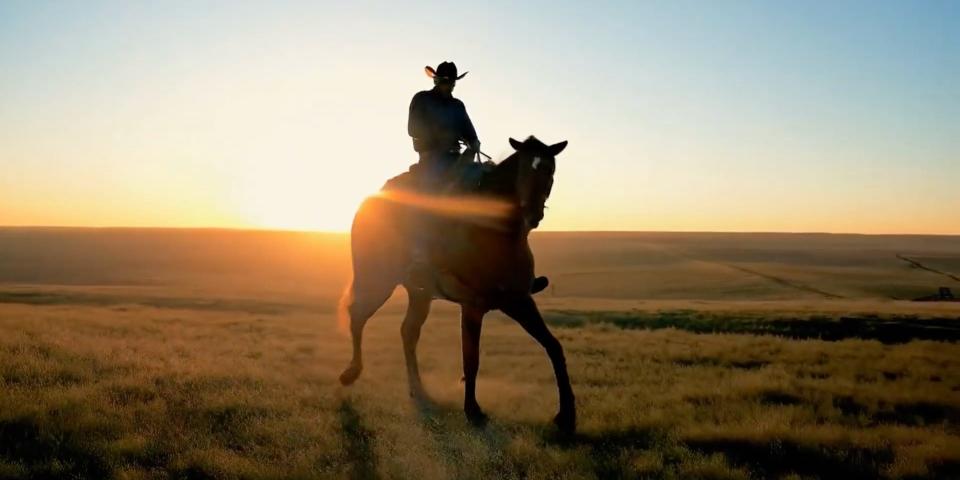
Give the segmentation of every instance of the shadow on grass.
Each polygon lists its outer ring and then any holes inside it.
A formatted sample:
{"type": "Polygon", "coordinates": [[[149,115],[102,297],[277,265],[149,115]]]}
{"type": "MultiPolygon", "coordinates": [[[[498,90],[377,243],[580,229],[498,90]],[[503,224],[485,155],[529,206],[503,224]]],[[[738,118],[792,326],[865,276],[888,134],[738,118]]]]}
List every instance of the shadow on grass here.
{"type": "Polygon", "coordinates": [[[631,478],[630,466],[624,463],[624,452],[656,449],[664,454],[664,465],[679,463],[680,454],[673,448],[669,448],[670,443],[664,432],[654,429],[635,428],[608,432],[582,432],[571,435],[562,433],[554,428],[542,426],[531,426],[531,428],[540,428],[544,444],[565,449],[586,449],[594,472],[597,478],[631,478]]]}
{"type": "MultiPolygon", "coordinates": [[[[756,478],[777,478],[792,474],[828,479],[868,479],[880,477],[896,458],[890,447],[867,448],[851,445],[806,444],[789,439],[756,440],[729,438],[682,440],[664,430],[656,428],[634,428],[614,431],[582,432],[572,435],[563,434],[548,424],[519,423],[501,426],[494,417],[485,427],[473,427],[472,434],[489,445],[491,458],[497,458],[497,465],[490,465],[498,478],[524,478],[527,473],[527,466],[512,458],[506,448],[515,429],[528,430],[538,436],[544,447],[580,451],[589,461],[592,472],[598,478],[630,478],[636,474],[633,459],[642,452],[651,451],[659,455],[660,463],[649,474],[667,476],[677,475],[691,462],[703,461],[704,456],[720,454],[730,466],[747,469],[756,478]]],[[[448,440],[461,426],[454,419],[464,414],[456,408],[431,405],[421,411],[421,421],[447,455],[456,460],[457,450],[448,440]]],[[[938,472],[952,472],[955,466],[951,464],[930,466],[938,472]]],[[[773,396],[770,401],[793,403],[796,399],[773,396]]],[[[455,470],[463,466],[453,464],[455,470]]]]}
{"type": "Polygon", "coordinates": [[[511,437],[510,432],[500,426],[495,420],[487,418],[482,421],[468,421],[461,406],[455,405],[444,405],[437,402],[424,392],[419,396],[411,399],[417,411],[418,420],[424,430],[428,433],[447,464],[459,476],[476,476],[478,472],[464,471],[463,455],[458,445],[459,441],[457,437],[467,432],[484,445],[487,455],[489,472],[493,478],[525,478],[525,467],[507,454],[506,449],[511,437]]]}
{"type": "Polygon", "coordinates": [[[894,424],[921,427],[931,425],[945,424],[955,426],[960,425],[960,408],[947,402],[941,403],[926,401],[909,401],[893,404],[885,403],[878,406],[871,406],[858,402],[854,396],[837,396],[832,399],[833,406],[845,416],[860,419],[866,419],[868,426],[876,426],[886,424],[894,424]]]}
{"type": "Polygon", "coordinates": [[[812,475],[822,479],[875,479],[881,476],[885,468],[894,461],[894,453],[889,447],[874,449],[850,446],[842,447],[809,444],[800,444],[789,440],[779,439],[772,441],[753,441],[742,439],[687,440],[686,444],[689,448],[705,453],[722,453],[731,464],[746,467],[761,478],[778,478],[789,474],[812,475]]]}
{"type": "Polygon", "coordinates": [[[98,448],[96,442],[83,433],[60,429],[53,425],[46,425],[35,419],[27,417],[0,420],[0,458],[6,462],[22,466],[23,478],[113,478],[114,472],[105,458],[105,453],[98,448]]]}
{"type": "MultiPolygon", "coordinates": [[[[826,479],[878,479],[894,460],[895,455],[890,447],[871,449],[853,446],[839,446],[798,443],[789,439],[757,440],[720,438],[705,440],[679,440],[658,429],[629,429],[624,431],[581,433],[571,436],[563,436],[551,431],[543,431],[544,443],[566,449],[586,449],[593,464],[593,470],[598,478],[630,478],[634,467],[629,461],[630,456],[643,451],[654,451],[661,455],[660,474],[667,476],[682,470],[680,464],[705,455],[721,454],[729,465],[747,469],[755,478],[781,478],[790,474],[826,479]]],[[[937,466],[943,471],[951,471],[952,465],[937,466]]]]}
{"type": "Polygon", "coordinates": [[[956,342],[960,339],[960,318],[942,317],[920,318],[913,315],[892,315],[883,317],[872,315],[834,317],[823,315],[813,315],[805,318],[749,316],[749,314],[700,312],[692,310],[683,310],[652,312],[632,311],[593,311],[560,310],[546,312],[545,319],[549,325],[564,328],[581,328],[588,324],[609,325],[624,329],[641,329],[652,330],[670,328],[697,333],[714,333],[769,335],[798,339],[818,339],[828,341],[837,341],[847,339],[861,339],[876,340],[886,344],[899,344],[917,340],[926,340],[956,342]]]}
{"type": "Polygon", "coordinates": [[[345,450],[349,476],[353,480],[377,478],[376,466],[377,462],[373,444],[374,438],[374,432],[365,426],[359,414],[349,399],[344,399],[338,409],[338,415],[342,440],[345,450]]]}
{"type": "Polygon", "coordinates": [[[269,315],[282,314],[301,309],[307,309],[311,311],[321,310],[325,313],[333,312],[333,308],[328,306],[321,307],[317,305],[300,305],[266,301],[229,298],[173,297],[136,295],[128,295],[48,290],[24,291],[16,290],[0,291],[0,304],[4,303],[43,306],[72,305],[102,307],[124,305],[136,305],[164,309],[192,310],[197,311],[218,311],[269,315]]]}

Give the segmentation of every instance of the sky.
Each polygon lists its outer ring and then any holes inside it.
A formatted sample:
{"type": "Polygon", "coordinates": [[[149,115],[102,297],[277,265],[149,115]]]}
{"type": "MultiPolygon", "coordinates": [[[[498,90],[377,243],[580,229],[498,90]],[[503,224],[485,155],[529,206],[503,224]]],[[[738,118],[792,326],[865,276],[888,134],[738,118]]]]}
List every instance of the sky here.
{"type": "Polygon", "coordinates": [[[125,226],[265,228],[345,231],[360,201],[417,160],[405,128],[411,95],[432,86],[422,67],[450,59],[469,75],[456,85],[488,154],[500,159],[511,153],[507,138],[534,135],[549,144],[568,139],[570,145],[558,158],[556,181],[542,230],[772,231],[960,234],[960,1],[815,1],[439,2],[0,1],[0,225],[125,226]]]}

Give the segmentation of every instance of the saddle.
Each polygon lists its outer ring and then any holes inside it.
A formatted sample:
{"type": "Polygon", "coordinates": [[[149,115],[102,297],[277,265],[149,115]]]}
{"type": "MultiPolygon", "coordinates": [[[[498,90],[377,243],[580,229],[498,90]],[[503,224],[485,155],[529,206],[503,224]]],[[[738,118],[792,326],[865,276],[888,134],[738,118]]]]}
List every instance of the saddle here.
{"type": "MultiPolygon", "coordinates": [[[[442,186],[437,191],[429,193],[452,195],[472,193],[477,191],[485,175],[493,170],[496,165],[493,161],[480,162],[474,161],[473,154],[465,151],[448,170],[442,186]]],[[[422,166],[418,163],[409,166],[408,171],[387,180],[381,190],[386,191],[402,190],[416,192],[421,191],[419,177],[422,166]]]]}

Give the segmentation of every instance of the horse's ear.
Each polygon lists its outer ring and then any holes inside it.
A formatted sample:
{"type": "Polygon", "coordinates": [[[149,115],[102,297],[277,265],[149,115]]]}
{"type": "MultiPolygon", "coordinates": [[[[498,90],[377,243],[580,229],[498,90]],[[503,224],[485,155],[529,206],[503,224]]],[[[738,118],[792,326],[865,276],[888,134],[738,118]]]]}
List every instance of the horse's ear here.
{"type": "Polygon", "coordinates": [[[519,151],[523,147],[523,143],[518,141],[511,137],[509,140],[510,145],[516,150],[519,151]]]}
{"type": "Polygon", "coordinates": [[[566,147],[568,143],[566,140],[561,142],[550,146],[547,149],[551,156],[555,156],[562,152],[566,147]]]}

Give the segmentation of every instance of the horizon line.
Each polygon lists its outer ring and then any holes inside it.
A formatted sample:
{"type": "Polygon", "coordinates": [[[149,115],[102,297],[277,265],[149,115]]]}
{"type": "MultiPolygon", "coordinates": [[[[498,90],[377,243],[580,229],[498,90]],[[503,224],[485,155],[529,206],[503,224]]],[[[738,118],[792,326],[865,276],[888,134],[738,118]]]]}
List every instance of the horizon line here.
{"type": "MultiPolygon", "coordinates": [[[[0,225],[0,230],[11,230],[15,229],[30,230],[159,230],[182,230],[240,232],[295,233],[340,235],[350,235],[350,230],[321,230],[299,229],[244,227],[192,226],[118,226],[114,225],[100,226],[42,225],[0,225]]],[[[925,236],[958,237],[960,233],[892,233],[888,232],[878,233],[846,232],[815,231],[716,230],[645,230],[631,229],[619,230],[586,229],[582,230],[535,230],[530,233],[546,233],[569,234],[573,233],[592,234],[633,234],[644,233],[667,234],[685,233],[690,234],[772,234],[795,235],[848,235],[871,236],[925,236]]]]}

